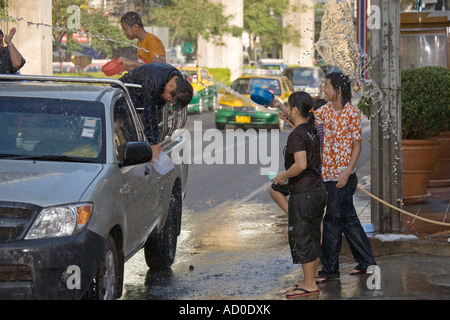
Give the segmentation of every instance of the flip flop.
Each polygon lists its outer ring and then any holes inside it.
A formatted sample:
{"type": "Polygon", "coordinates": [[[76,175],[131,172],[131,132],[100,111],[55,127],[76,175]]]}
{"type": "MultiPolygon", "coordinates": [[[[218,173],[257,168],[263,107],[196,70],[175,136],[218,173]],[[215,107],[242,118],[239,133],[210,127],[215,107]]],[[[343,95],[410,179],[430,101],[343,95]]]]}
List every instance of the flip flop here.
{"type": "Polygon", "coordinates": [[[366,269],[359,269],[353,268],[355,269],[350,270],[349,275],[355,275],[364,274],[366,273],[366,269]]]}
{"type": "Polygon", "coordinates": [[[296,287],[292,290],[292,294],[286,293],[286,298],[293,298],[298,297],[305,296],[313,294],[319,294],[319,290],[313,291],[309,291],[305,289],[299,287],[296,287]],[[296,291],[298,291],[298,293],[293,293],[296,291]]]}
{"type": "Polygon", "coordinates": [[[339,280],[341,278],[338,276],[329,277],[321,276],[316,276],[315,279],[316,284],[318,284],[326,282],[335,280],[339,280]]]}

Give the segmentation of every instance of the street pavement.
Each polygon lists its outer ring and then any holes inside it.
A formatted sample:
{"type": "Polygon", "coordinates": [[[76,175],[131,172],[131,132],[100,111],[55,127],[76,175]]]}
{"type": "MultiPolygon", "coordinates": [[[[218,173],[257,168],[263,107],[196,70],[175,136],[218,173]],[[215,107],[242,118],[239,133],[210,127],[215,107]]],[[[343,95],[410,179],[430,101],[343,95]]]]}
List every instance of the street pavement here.
{"type": "MultiPolygon", "coordinates": [[[[341,258],[341,275],[340,280],[328,282],[320,285],[320,296],[315,298],[309,295],[308,299],[328,300],[332,299],[381,300],[389,299],[408,300],[446,300],[450,299],[450,227],[437,225],[403,215],[402,221],[403,229],[400,234],[380,234],[376,232],[368,234],[378,267],[378,274],[348,275],[348,271],[356,265],[347,244],[344,240],[341,258]],[[378,286],[374,286],[378,280],[378,286]]],[[[450,195],[450,187],[428,188],[432,195],[425,203],[421,204],[403,206],[403,210],[436,221],[450,223],[449,201],[450,195]]],[[[358,189],[354,197],[356,210],[363,225],[368,226],[371,216],[370,197],[358,189]]],[[[370,192],[370,178],[366,176],[360,179],[360,185],[366,190],[370,192]]]]}
{"type": "MultiPolygon", "coordinates": [[[[324,283],[319,286],[320,292],[318,296],[311,295],[298,299],[327,300],[384,300],[388,299],[401,300],[450,300],[450,227],[438,225],[403,215],[401,233],[395,234],[380,234],[376,231],[368,234],[378,267],[377,274],[351,275],[347,273],[356,265],[344,236],[340,263],[341,275],[339,280],[324,283]]],[[[429,188],[430,198],[422,204],[410,205],[404,205],[402,209],[408,212],[434,221],[450,223],[450,186],[435,188],[429,188]]],[[[370,196],[357,189],[354,196],[354,203],[359,218],[364,227],[371,228],[371,213],[370,196]]],[[[370,178],[370,161],[358,170],[359,185],[365,190],[371,193],[370,178]]],[[[363,123],[368,122],[367,118],[363,117],[363,123]]],[[[302,274],[296,278],[301,279],[302,274]]]]}

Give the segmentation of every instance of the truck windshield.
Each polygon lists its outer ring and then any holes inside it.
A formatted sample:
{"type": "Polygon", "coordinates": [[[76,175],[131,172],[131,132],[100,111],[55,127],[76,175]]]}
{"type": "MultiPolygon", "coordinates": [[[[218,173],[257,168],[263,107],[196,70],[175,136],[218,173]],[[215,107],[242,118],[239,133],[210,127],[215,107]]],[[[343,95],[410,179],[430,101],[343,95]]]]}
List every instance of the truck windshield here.
{"type": "Polygon", "coordinates": [[[0,158],[30,159],[52,161],[75,161],[86,162],[105,163],[105,152],[104,107],[100,102],[54,99],[33,98],[29,99],[20,98],[0,97],[0,154],[0,158]]]}

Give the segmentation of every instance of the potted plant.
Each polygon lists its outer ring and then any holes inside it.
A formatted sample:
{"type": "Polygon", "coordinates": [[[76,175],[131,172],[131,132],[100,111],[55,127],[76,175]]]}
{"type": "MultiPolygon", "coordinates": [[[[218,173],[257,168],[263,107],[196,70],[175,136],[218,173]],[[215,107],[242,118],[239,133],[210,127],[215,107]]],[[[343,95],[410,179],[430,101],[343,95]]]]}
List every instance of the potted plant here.
{"type": "MultiPolygon", "coordinates": [[[[440,142],[433,138],[441,132],[449,129],[450,113],[450,71],[437,65],[413,69],[403,70],[401,74],[402,130],[402,196],[404,204],[423,203],[429,196],[427,189],[432,171],[435,165],[440,142]]],[[[358,104],[362,113],[370,118],[370,108],[371,102],[370,98],[363,97],[358,104]]]]}

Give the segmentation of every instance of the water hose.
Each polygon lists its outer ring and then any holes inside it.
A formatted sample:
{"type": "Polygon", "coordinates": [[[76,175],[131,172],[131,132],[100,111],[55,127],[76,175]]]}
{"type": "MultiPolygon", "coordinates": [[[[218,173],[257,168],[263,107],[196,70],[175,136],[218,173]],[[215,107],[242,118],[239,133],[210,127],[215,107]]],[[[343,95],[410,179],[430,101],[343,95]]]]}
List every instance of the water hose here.
{"type": "Polygon", "coordinates": [[[450,227],[450,223],[448,223],[440,222],[421,217],[417,215],[415,215],[404,210],[396,207],[390,204],[370,193],[363,188],[359,185],[358,184],[357,188],[379,202],[395,210],[414,218],[426,222],[443,226],[450,227]]]}

